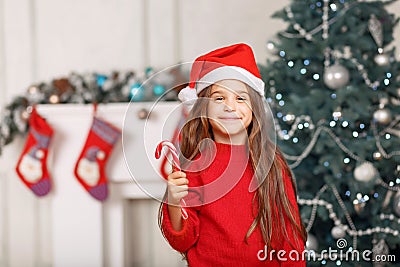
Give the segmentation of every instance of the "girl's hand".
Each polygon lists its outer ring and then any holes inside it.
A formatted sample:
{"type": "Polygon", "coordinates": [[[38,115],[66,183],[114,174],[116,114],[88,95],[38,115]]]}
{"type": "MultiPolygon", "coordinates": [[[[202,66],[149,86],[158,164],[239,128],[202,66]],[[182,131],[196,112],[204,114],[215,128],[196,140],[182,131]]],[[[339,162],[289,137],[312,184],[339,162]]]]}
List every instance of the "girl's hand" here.
{"type": "Polygon", "coordinates": [[[188,180],[185,173],[181,171],[177,171],[172,173],[168,176],[168,183],[167,187],[168,195],[168,204],[173,205],[180,205],[180,203],[181,199],[188,195],[188,180]]]}

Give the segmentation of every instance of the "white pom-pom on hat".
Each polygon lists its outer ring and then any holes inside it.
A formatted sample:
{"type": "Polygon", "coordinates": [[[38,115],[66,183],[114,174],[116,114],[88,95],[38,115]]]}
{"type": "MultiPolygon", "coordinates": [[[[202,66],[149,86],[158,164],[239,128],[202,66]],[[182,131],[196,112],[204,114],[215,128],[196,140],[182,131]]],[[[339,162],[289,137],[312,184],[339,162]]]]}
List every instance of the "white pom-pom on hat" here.
{"type": "Polygon", "coordinates": [[[189,88],[191,87],[187,86],[180,91],[178,95],[179,100],[185,105],[188,110],[191,110],[195,102],[198,98],[196,91],[194,88],[189,88]]]}

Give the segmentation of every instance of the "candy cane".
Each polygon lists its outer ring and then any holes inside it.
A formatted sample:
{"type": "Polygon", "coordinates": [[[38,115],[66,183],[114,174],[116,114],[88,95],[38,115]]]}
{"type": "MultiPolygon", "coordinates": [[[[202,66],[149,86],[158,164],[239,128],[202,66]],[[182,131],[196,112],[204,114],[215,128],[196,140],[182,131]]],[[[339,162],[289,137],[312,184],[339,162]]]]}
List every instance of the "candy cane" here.
{"type": "MultiPolygon", "coordinates": [[[[170,142],[166,140],[164,140],[159,143],[156,148],[155,155],[156,159],[159,159],[161,156],[161,152],[163,148],[163,147],[167,147],[172,156],[172,165],[173,171],[181,171],[179,157],[177,153],[177,151],[174,145],[170,142]]],[[[182,218],[187,220],[188,216],[187,212],[183,206],[186,206],[185,200],[181,198],[181,203],[182,209],[181,207],[182,214],[182,218]]]]}

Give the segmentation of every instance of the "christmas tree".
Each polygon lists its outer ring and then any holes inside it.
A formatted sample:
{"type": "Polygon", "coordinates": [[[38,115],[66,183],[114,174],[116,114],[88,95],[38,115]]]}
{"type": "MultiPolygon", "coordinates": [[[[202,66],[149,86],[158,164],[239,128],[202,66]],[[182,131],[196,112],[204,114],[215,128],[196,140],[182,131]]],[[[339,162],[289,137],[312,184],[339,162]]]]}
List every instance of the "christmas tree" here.
{"type": "Polygon", "coordinates": [[[309,266],[400,266],[400,119],[400,63],[396,60],[393,42],[393,30],[399,20],[387,10],[392,1],[331,0],[292,0],[289,6],[275,13],[274,17],[284,20],[289,25],[266,44],[273,56],[261,67],[263,79],[266,83],[266,97],[274,113],[278,142],[294,173],[296,179],[301,216],[308,232],[307,250],[315,251],[315,258],[309,259],[309,266]],[[330,249],[338,251],[329,255],[322,251],[330,249]],[[354,252],[354,258],[345,252],[354,252]],[[383,261],[372,263],[379,258],[383,261]]]}

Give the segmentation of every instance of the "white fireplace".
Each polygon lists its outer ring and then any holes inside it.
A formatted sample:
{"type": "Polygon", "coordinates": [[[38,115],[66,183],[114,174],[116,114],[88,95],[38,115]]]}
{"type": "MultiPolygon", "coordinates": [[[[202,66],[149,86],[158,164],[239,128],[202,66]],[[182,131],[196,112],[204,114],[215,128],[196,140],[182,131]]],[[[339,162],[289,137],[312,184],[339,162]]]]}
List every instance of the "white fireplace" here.
{"type": "Polygon", "coordinates": [[[120,103],[99,105],[97,109],[98,116],[123,129],[123,137],[114,148],[107,165],[106,173],[109,180],[109,197],[103,204],[90,196],[80,185],[73,174],[74,166],[86,139],[92,121],[93,105],[64,104],[60,105],[38,105],[38,111],[51,124],[55,131],[50,150],[48,164],[53,180],[54,187],[48,197],[51,198],[50,212],[52,267],[95,267],[108,266],[112,267],[135,266],[145,267],[170,266],[184,266],[180,254],[172,250],[163,238],[157,224],[157,215],[159,203],[151,197],[161,198],[166,185],[158,173],[160,162],[154,158],[154,150],[157,143],[164,139],[171,139],[181,113],[177,102],[161,102],[157,104],[142,102],[140,103],[120,103]],[[148,119],[143,119],[144,112],[151,112],[148,119]],[[151,189],[151,196],[140,187],[151,189]]]}

